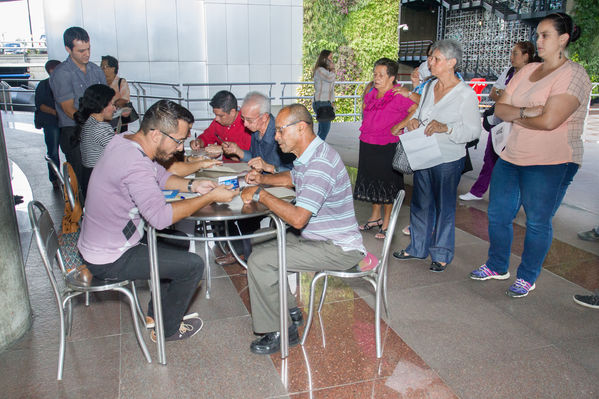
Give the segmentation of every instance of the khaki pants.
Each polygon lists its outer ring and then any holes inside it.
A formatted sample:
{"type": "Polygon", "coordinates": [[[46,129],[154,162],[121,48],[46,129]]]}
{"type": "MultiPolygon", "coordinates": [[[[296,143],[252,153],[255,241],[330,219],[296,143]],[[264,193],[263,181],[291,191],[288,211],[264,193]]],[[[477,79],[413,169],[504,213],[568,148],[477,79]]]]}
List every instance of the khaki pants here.
{"type": "MultiPolygon", "coordinates": [[[[254,332],[260,334],[278,331],[280,327],[278,257],[277,242],[274,240],[255,248],[248,260],[248,283],[250,295],[254,332]]],[[[364,256],[361,252],[356,250],[346,251],[335,245],[330,241],[317,241],[304,239],[292,233],[286,233],[286,248],[287,270],[293,272],[331,270],[346,270],[356,265],[364,256]]],[[[297,307],[295,299],[288,289],[288,308],[297,307]]],[[[287,315],[290,324],[290,316],[287,315]]]]}

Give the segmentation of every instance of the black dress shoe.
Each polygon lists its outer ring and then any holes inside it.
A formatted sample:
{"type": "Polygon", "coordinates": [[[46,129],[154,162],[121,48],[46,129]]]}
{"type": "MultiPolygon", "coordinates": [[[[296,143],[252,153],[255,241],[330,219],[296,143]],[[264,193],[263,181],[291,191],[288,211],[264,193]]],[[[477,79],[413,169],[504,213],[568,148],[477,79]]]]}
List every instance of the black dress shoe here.
{"type": "MultiPolygon", "coordinates": [[[[261,337],[251,343],[250,348],[251,352],[257,354],[270,354],[278,352],[280,349],[280,332],[272,332],[265,334],[261,337]]],[[[299,342],[299,337],[297,327],[294,323],[289,328],[289,347],[296,346],[299,342]]]]}
{"type": "Polygon", "coordinates": [[[429,268],[430,271],[437,272],[442,272],[446,269],[447,265],[448,264],[442,265],[440,262],[434,261],[431,264],[431,266],[429,268]]]}
{"type": "Polygon", "coordinates": [[[299,307],[295,307],[288,310],[293,324],[299,327],[303,324],[303,316],[302,312],[299,307]]]}
{"type": "Polygon", "coordinates": [[[398,259],[400,260],[415,259],[424,259],[411,255],[407,254],[405,250],[400,250],[402,251],[397,251],[393,253],[393,256],[398,259]]]}

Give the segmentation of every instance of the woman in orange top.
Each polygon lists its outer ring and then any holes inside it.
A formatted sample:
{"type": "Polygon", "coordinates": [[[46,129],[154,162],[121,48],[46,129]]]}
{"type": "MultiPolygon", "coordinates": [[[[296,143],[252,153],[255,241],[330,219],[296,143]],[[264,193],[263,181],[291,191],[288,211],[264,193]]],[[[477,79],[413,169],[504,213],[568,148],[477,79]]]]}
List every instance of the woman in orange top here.
{"type": "Polygon", "coordinates": [[[471,278],[477,280],[497,279],[501,280],[509,278],[509,258],[513,235],[512,222],[522,205],[526,215],[526,233],[523,253],[514,284],[509,287],[506,294],[511,297],[523,297],[535,288],[535,283],[552,241],[552,219],[582,161],[583,144],[581,138],[591,87],[590,80],[583,67],[567,58],[565,52],[569,43],[579,39],[580,30],[566,13],[557,13],[546,16],[537,27],[537,51],[543,62],[527,64],[514,76],[496,105],[496,115],[504,121],[512,122],[511,134],[492,174],[488,214],[490,246],[486,263],[469,274],[471,278]]]}

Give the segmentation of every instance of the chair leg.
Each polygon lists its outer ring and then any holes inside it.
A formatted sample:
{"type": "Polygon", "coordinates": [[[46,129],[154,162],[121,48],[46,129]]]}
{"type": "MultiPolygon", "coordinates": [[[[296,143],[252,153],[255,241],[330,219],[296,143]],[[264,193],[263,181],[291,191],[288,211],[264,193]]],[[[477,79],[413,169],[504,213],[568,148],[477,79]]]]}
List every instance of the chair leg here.
{"type": "Polygon", "coordinates": [[[66,304],[67,309],[66,316],[66,336],[70,336],[72,332],[72,302],[69,300],[66,304]]]}
{"type": "Polygon", "coordinates": [[[62,299],[59,308],[60,323],[59,350],[58,366],[57,375],[57,380],[62,380],[63,375],[64,359],[66,343],[67,324],[65,318],[66,316],[64,311],[65,307],[70,305],[71,296],[66,296],[68,297],[62,299]]]}
{"type": "Polygon", "coordinates": [[[328,275],[325,274],[325,277],[322,290],[318,311],[320,313],[325,300],[328,283],[328,275]]]}
{"type": "Polygon", "coordinates": [[[326,274],[321,272],[316,274],[313,279],[311,283],[310,289],[309,310],[308,319],[306,323],[306,327],[305,327],[301,342],[301,345],[304,345],[306,340],[312,323],[313,317],[313,307],[315,291],[315,287],[318,280],[322,277],[326,277],[326,274]]]}
{"type": "Polygon", "coordinates": [[[91,293],[87,292],[85,294],[85,306],[89,306],[90,304],[90,294],[91,293]]]}
{"type": "Polygon", "coordinates": [[[380,313],[382,290],[382,284],[380,284],[384,282],[379,279],[377,288],[375,291],[375,331],[376,351],[377,359],[382,357],[381,332],[381,320],[380,313]]]}
{"type": "Polygon", "coordinates": [[[118,287],[113,290],[119,291],[124,294],[127,298],[130,306],[131,314],[137,339],[139,344],[146,359],[151,364],[151,358],[149,352],[142,335],[139,322],[137,315],[137,311],[136,307],[135,300],[132,293],[127,289],[123,287],[118,287]]]}
{"type": "Polygon", "coordinates": [[[382,286],[383,290],[382,295],[383,293],[383,301],[385,312],[386,318],[389,319],[390,317],[387,295],[387,277],[386,272],[382,277],[383,281],[383,285],[382,286]]]}
{"type": "Polygon", "coordinates": [[[139,301],[135,283],[136,282],[132,281],[130,282],[131,286],[131,289],[135,303],[135,307],[138,315],[144,325],[144,327],[148,327],[146,325],[145,315],[142,310],[139,301]]]}

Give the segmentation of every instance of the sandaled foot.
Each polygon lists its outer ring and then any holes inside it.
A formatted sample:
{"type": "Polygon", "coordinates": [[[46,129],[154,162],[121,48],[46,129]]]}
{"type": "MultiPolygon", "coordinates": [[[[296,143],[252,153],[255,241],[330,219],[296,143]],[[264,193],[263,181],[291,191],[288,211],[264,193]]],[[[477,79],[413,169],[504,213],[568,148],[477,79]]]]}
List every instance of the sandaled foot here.
{"type": "Polygon", "coordinates": [[[379,231],[375,234],[375,238],[378,239],[385,239],[386,237],[387,229],[379,228],[379,231]]]}
{"type": "Polygon", "coordinates": [[[400,250],[402,251],[397,251],[393,253],[393,256],[398,259],[402,260],[413,259],[424,259],[411,255],[404,250],[400,250]]]}
{"type": "Polygon", "coordinates": [[[382,219],[380,218],[376,220],[369,220],[364,224],[359,226],[359,228],[362,232],[363,231],[369,230],[376,227],[380,227],[383,223],[382,219]]]}

